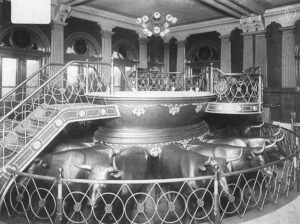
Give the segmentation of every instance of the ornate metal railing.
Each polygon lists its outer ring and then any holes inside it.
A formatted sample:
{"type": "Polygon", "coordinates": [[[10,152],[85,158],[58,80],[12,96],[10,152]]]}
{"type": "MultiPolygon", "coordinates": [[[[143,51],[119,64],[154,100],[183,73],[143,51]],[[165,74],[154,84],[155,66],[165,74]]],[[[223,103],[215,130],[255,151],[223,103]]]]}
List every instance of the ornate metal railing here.
{"type": "Polygon", "coordinates": [[[45,66],[36,72],[12,91],[0,100],[2,115],[0,119],[0,128],[1,132],[0,141],[1,145],[0,152],[0,169],[7,164],[10,159],[30,142],[38,132],[54,118],[58,114],[61,109],[84,106],[93,105],[94,101],[94,97],[85,97],[87,92],[111,92],[110,83],[112,66],[108,63],[93,62],[71,61],[63,67],[57,67],[57,64],[52,64],[45,66]],[[28,92],[28,87],[34,81],[40,84],[32,91],[28,92]]]}
{"type": "Polygon", "coordinates": [[[205,74],[193,75],[188,75],[184,73],[180,72],[166,72],[148,71],[144,71],[140,72],[136,71],[131,77],[131,87],[133,90],[144,91],[197,91],[195,92],[204,91],[209,91],[209,87],[207,79],[205,74]]]}
{"type": "Polygon", "coordinates": [[[213,92],[217,97],[216,102],[209,104],[205,112],[218,113],[241,114],[245,114],[262,113],[262,98],[263,93],[262,74],[254,72],[234,73],[224,73],[219,69],[211,67],[210,81],[213,92]]]}
{"type": "Polygon", "coordinates": [[[223,73],[220,69],[214,68],[212,69],[213,83],[214,87],[213,88],[215,94],[216,92],[218,99],[217,97],[217,102],[234,103],[262,103],[262,77],[261,73],[223,73]]]}
{"type": "Polygon", "coordinates": [[[18,172],[13,169],[8,169],[15,181],[6,198],[6,204],[7,216],[1,216],[3,220],[9,216],[21,216],[31,224],[40,220],[50,223],[59,223],[63,222],[78,223],[86,223],[93,221],[100,223],[116,223],[120,222],[139,223],[194,223],[194,220],[198,223],[221,223],[224,218],[238,215],[243,218],[246,213],[254,209],[263,210],[267,204],[277,204],[281,197],[288,197],[298,181],[299,169],[298,151],[281,160],[257,168],[224,174],[219,173],[218,167],[216,167],[214,176],[175,179],[99,181],[78,179],[63,179],[63,169],[58,169],[58,175],[54,177],[48,177],[18,172]],[[105,184],[107,190],[102,192],[97,191],[97,198],[91,197],[91,191],[96,184],[98,185],[105,184]],[[219,183],[220,177],[226,177],[230,193],[227,195],[219,183]],[[209,183],[202,187],[194,188],[190,181],[205,182],[209,183]],[[269,177],[262,171],[266,167],[271,167],[275,175],[269,177]]]}

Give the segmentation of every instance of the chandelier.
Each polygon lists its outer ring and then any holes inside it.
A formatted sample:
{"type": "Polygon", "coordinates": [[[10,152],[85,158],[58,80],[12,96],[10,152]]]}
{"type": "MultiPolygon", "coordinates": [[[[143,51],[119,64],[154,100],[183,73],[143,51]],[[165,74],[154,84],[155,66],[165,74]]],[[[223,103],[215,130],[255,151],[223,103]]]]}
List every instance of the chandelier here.
{"type": "Polygon", "coordinates": [[[143,33],[150,37],[150,36],[154,35],[164,37],[169,33],[169,26],[174,24],[176,23],[178,19],[170,14],[168,14],[164,17],[157,9],[157,0],[155,0],[155,11],[151,14],[147,16],[147,15],[142,16],[141,18],[137,18],[136,21],[139,24],[144,28],[143,33]]]}

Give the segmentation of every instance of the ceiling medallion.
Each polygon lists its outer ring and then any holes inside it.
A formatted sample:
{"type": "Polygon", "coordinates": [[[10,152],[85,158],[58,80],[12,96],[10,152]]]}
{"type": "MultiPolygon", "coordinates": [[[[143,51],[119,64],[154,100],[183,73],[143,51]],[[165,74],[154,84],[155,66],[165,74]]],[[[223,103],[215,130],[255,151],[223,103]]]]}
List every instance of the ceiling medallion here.
{"type": "Polygon", "coordinates": [[[170,30],[169,29],[170,25],[172,25],[176,23],[178,19],[170,14],[165,15],[164,17],[159,11],[158,13],[157,4],[157,0],[155,0],[155,10],[152,14],[148,15],[145,15],[140,18],[137,18],[136,21],[139,24],[144,28],[143,31],[144,34],[150,37],[150,36],[154,35],[164,37],[168,34],[170,30]]]}

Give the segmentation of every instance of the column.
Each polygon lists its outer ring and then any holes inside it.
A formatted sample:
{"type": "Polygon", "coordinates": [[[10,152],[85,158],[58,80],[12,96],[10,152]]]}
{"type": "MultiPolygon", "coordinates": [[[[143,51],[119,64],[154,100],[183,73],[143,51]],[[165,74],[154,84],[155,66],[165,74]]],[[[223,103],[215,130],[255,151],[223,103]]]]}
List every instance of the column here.
{"type": "Polygon", "coordinates": [[[101,37],[102,37],[101,41],[102,45],[101,44],[102,52],[102,61],[106,63],[110,63],[111,62],[112,52],[112,35],[115,33],[110,30],[106,30],[102,28],[101,33],[101,37]]]}
{"type": "Polygon", "coordinates": [[[139,67],[142,68],[147,68],[147,45],[148,39],[144,37],[140,37],[139,40],[139,60],[140,62],[139,67]]]}
{"type": "Polygon", "coordinates": [[[177,72],[184,72],[185,55],[185,40],[181,40],[177,41],[177,72]]]}
{"type": "Polygon", "coordinates": [[[253,44],[254,40],[253,35],[254,37],[253,33],[244,33],[242,34],[244,42],[243,43],[243,70],[248,69],[246,68],[253,67],[254,65],[254,48],[253,44]]]}
{"type": "Polygon", "coordinates": [[[51,28],[51,62],[54,63],[64,63],[64,26],[68,25],[67,24],[63,22],[57,21],[53,21],[51,28]]]}
{"type": "Polygon", "coordinates": [[[263,76],[264,82],[264,86],[267,87],[267,55],[266,38],[265,36],[266,32],[264,31],[262,31],[255,34],[255,67],[259,66],[261,68],[263,76]]]}
{"type": "Polygon", "coordinates": [[[294,48],[295,44],[294,31],[295,27],[294,26],[290,26],[288,27],[283,27],[280,29],[282,32],[282,87],[284,88],[295,87],[296,72],[295,69],[295,63],[294,48]]]}
{"type": "Polygon", "coordinates": [[[5,24],[6,20],[5,15],[6,15],[5,10],[5,5],[3,0],[0,0],[0,26],[5,24]]]}
{"type": "Polygon", "coordinates": [[[54,63],[64,63],[64,28],[67,24],[68,23],[64,23],[69,16],[71,11],[71,6],[67,5],[59,4],[61,5],[57,5],[52,15],[53,21],[52,19],[51,34],[51,62],[54,63]]]}
{"type": "Polygon", "coordinates": [[[169,53],[170,47],[169,42],[165,42],[164,45],[164,70],[165,72],[169,72],[170,62],[170,51],[169,53]]]}
{"type": "Polygon", "coordinates": [[[225,35],[222,35],[218,37],[221,39],[221,70],[224,72],[230,73],[231,71],[231,48],[230,35],[229,34],[225,35]]]}

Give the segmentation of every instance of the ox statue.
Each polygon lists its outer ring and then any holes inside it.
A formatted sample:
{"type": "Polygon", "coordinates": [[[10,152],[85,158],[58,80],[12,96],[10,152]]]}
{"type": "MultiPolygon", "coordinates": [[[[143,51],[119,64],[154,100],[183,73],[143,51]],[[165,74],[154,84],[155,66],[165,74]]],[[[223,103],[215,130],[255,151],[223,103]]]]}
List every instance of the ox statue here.
{"type": "MultiPolygon", "coordinates": [[[[188,151],[176,146],[171,144],[163,148],[158,158],[155,166],[157,175],[158,177],[163,179],[168,178],[185,178],[215,175],[214,167],[218,164],[220,173],[224,173],[228,172],[227,167],[223,165],[218,161],[214,160],[207,156],[200,155],[197,153],[192,151],[188,151]]],[[[194,180],[188,181],[189,186],[193,189],[204,188],[209,188],[212,183],[209,179],[204,179],[202,180],[194,180]]],[[[224,191],[229,194],[229,190],[227,186],[227,182],[225,177],[221,177],[220,184],[224,191]]],[[[174,182],[172,184],[175,189],[179,190],[183,183],[174,182]]],[[[184,192],[188,194],[191,192],[184,192]]]]}
{"type": "MultiPolygon", "coordinates": [[[[100,163],[109,168],[111,159],[114,153],[112,149],[100,150],[95,146],[94,147],[65,151],[54,153],[45,154],[40,157],[35,159],[30,165],[27,169],[28,173],[40,175],[45,176],[57,176],[58,172],[58,168],[62,168],[63,172],[63,178],[68,179],[88,179],[88,173],[73,164],[89,164],[100,163]]],[[[87,193],[89,186],[88,184],[77,183],[73,182],[66,182],[63,186],[62,191],[62,195],[64,199],[65,203],[63,208],[67,217],[77,221],[82,221],[79,213],[82,211],[77,211],[74,207],[76,203],[80,203],[85,202],[82,195],[87,193]],[[71,192],[82,192],[83,194],[76,194],[76,193],[71,197],[64,198],[71,192]],[[64,187],[66,183],[69,187],[64,187]],[[71,214],[75,215],[71,217],[71,214]]],[[[46,189],[51,189],[53,185],[53,181],[41,180],[36,180],[33,185],[39,187],[46,189]]],[[[26,186],[31,185],[30,180],[26,177],[19,181],[26,186]]]]}
{"type": "MultiPolygon", "coordinates": [[[[249,147],[245,147],[233,146],[225,144],[214,144],[198,141],[191,141],[187,147],[188,150],[196,152],[202,155],[218,158],[230,159],[228,167],[231,172],[246,169],[252,168],[264,165],[266,164],[266,159],[263,153],[266,147],[257,147],[253,148],[249,147]],[[240,159],[231,159],[237,157],[240,159]]],[[[272,172],[270,168],[264,168],[264,172],[268,175],[272,175],[272,172]]]]}

